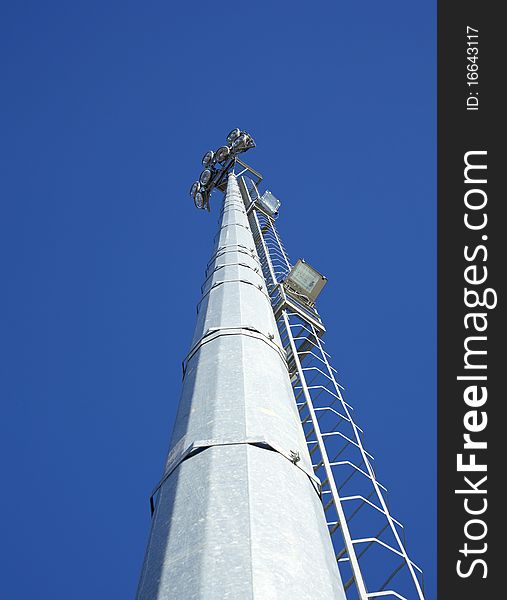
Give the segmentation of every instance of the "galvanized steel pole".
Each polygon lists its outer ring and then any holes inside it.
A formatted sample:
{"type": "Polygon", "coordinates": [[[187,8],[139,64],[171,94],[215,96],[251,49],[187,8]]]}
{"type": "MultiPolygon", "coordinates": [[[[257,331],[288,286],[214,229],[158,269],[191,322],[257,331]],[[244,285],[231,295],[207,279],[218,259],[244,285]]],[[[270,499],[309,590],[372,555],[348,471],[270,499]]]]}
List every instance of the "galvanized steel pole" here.
{"type": "Polygon", "coordinates": [[[242,198],[235,176],[230,173],[218,234],[203,290],[192,347],[187,358],[181,399],[165,470],[160,486],[137,596],[137,600],[332,600],[344,600],[345,596],[296,405],[281,343],[242,198]]]}

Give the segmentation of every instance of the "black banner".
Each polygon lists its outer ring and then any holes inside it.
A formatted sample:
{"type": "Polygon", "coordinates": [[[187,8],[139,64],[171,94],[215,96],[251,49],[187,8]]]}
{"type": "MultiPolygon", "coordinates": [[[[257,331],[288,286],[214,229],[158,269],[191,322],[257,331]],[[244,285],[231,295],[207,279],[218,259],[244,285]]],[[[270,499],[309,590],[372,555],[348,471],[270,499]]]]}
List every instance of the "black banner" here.
{"type": "Polygon", "coordinates": [[[500,544],[504,526],[497,513],[504,503],[500,487],[505,480],[501,448],[503,406],[507,402],[501,386],[502,376],[505,296],[499,288],[504,286],[507,230],[502,216],[507,194],[499,186],[507,170],[502,164],[505,154],[500,142],[504,129],[505,116],[500,108],[505,68],[503,61],[505,36],[499,12],[500,3],[440,0],[438,11],[438,404],[438,598],[443,599],[478,600],[502,597],[499,568],[503,558],[500,544]]]}

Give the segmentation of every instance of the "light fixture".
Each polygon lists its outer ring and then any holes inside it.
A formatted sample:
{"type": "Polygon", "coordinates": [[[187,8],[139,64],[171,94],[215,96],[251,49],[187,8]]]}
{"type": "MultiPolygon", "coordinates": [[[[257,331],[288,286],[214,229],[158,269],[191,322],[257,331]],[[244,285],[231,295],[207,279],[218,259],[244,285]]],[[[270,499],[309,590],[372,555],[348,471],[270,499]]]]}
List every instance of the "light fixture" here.
{"type": "Polygon", "coordinates": [[[258,201],[261,205],[267,212],[273,216],[277,215],[281,202],[268,190],[266,190],[263,195],[258,198],[258,201]]]}
{"type": "Polygon", "coordinates": [[[236,138],[240,136],[241,132],[239,128],[234,128],[236,129],[231,130],[226,139],[226,140],[228,144],[232,144],[236,138]]]}
{"type": "Polygon", "coordinates": [[[228,146],[222,146],[217,150],[215,155],[216,161],[221,163],[225,161],[229,155],[230,154],[230,150],[228,146]]]}
{"type": "Polygon", "coordinates": [[[203,170],[199,178],[200,183],[204,186],[208,184],[212,177],[213,173],[211,169],[207,168],[203,170]]]}
{"type": "Polygon", "coordinates": [[[195,198],[196,193],[200,190],[201,186],[201,182],[197,181],[193,183],[190,190],[190,194],[192,198],[195,198]]]}
{"type": "Polygon", "coordinates": [[[247,148],[248,140],[248,136],[244,133],[240,135],[233,141],[232,146],[233,151],[239,152],[247,148]]]}
{"type": "Polygon", "coordinates": [[[243,152],[251,148],[255,147],[255,143],[252,137],[247,133],[243,131],[239,136],[235,138],[232,144],[232,151],[235,153],[243,152]]]}
{"type": "Polygon", "coordinates": [[[211,166],[213,163],[214,153],[211,149],[203,156],[202,161],[202,165],[206,167],[211,166]]]}
{"type": "MultiPolygon", "coordinates": [[[[255,147],[255,143],[253,139],[246,131],[235,128],[228,133],[227,138],[227,145],[222,146],[215,151],[210,150],[205,153],[201,160],[204,169],[201,173],[198,180],[191,185],[190,193],[196,206],[201,209],[210,209],[209,203],[212,190],[217,186],[223,192],[225,187],[225,177],[231,168],[234,168],[237,159],[237,155],[251,148],[255,147]]],[[[266,203],[266,213],[275,215],[280,202],[273,197],[272,199],[265,199],[266,203]]]]}
{"type": "Polygon", "coordinates": [[[207,199],[207,195],[206,193],[203,189],[202,191],[198,191],[195,195],[194,200],[195,206],[200,209],[204,209],[206,207],[207,199]]]}
{"type": "Polygon", "coordinates": [[[327,278],[305,262],[303,259],[299,259],[286,278],[284,282],[284,286],[289,293],[293,293],[298,297],[303,296],[311,304],[313,304],[327,282],[327,278]]]}

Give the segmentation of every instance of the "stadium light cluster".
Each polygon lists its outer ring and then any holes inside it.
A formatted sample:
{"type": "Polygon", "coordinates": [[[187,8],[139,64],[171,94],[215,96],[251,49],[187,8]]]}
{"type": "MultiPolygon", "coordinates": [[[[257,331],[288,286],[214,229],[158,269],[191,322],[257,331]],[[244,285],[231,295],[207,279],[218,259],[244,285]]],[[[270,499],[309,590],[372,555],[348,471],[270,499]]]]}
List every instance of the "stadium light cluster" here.
{"type": "Polygon", "coordinates": [[[198,180],[193,183],[190,190],[190,194],[194,201],[195,206],[200,209],[205,209],[209,210],[209,200],[211,192],[217,183],[221,180],[224,173],[234,164],[234,160],[237,155],[255,147],[255,143],[251,135],[235,127],[228,135],[226,139],[226,145],[222,146],[215,151],[210,150],[206,152],[202,159],[202,164],[204,168],[200,175],[198,180]]]}

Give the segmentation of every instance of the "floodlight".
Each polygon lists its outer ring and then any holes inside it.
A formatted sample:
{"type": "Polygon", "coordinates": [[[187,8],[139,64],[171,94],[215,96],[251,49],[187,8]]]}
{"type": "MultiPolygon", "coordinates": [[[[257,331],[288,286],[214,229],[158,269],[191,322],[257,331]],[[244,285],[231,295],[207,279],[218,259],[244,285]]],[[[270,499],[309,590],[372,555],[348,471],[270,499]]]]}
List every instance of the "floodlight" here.
{"type": "Polygon", "coordinates": [[[211,149],[203,156],[202,161],[202,165],[206,167],[211,166],[213,163],[214,153],[211,149]]]}
{"type": "Polygon", "coordinates": [[[247,148],[248,146],[248,136],[244,133],[243,133],[235,139],[232,145],[233,152],[234,151],[239,152],[247,148]]]}
{"type": "Polygon", "coordinates": [[[246,149],[252,148],[256,146],[254,139],[248,134],[246,134],[247,138],[247,147],[246,149]]]}
{"type": "Polygon", "coordinates": [[[204,191],[200,191],[198,192],[197,192],[194,198],[194,202],[196,207],[200,209],[204,209],[206,205],[207,196],[205,192],[204,191]]]}
{"type": "Polygon", "coordinates": [[[207,168],[207,169],[203,170],[199,178],[200,183],[204,186],[208,184],[212,177],[213,173],[211,169],[207,168]]]}
{"type": "Polygon", "coordinates": [[[235,128],[229,133],[226,139],[227,143],[229,144],[233,143],[236,138],[241,134],[241,132],[239,128],[235,128]]]}
{"type": "Polygon", "coordinates": [[[299,259],[288,275],[285,280],[284,285],[288,292],[295,293],[296,296],[304,296],[312,304],[313,304],[327,282],[327,278],[305,262],[303,259],[299,259]]]}
{"type": "Polygon", "coordinates": [[[190,194],[192,198],[195,198],[196,193],[200,190],[201,186],[200,182],[198,181],[197,181],[193,183],[191,187],[190,194]]]}
{"type": "Polygon", "coordinates": [[[274,216],[278,214],[278,211],[281,204],[279,200],[267,189],[262,196],[258,198],[258,201],[265,210],[270,214],[274,216]]]}
{"type": "Polygon", "coordinates": [[[217,151],[215,155],[216,161],[221,163],[226,160],[229,155],[230,151],[230,150],[228,146],[221,146],[217,151]]]}

